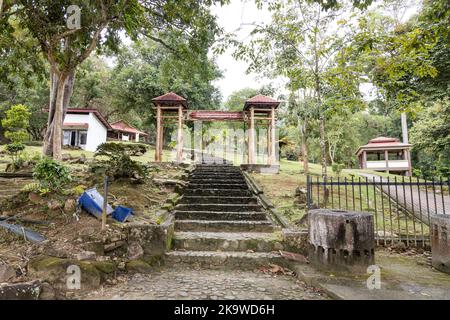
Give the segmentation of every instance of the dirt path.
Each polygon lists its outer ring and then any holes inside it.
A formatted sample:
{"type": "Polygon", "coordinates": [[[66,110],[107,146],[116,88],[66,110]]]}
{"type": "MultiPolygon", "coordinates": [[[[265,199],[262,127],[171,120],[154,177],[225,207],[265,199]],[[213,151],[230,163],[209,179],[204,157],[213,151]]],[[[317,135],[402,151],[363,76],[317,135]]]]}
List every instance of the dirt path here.
{"type": "Polygon", "coordinates": [[[181,300],[233,300],[237,299],[276,300],[322,300],[327,298],[324,294],[306,285],[293,276],[283,275],[274,276],[260,272],[244,271],[205,270],[173,269],[167,268],[151,274],[136,274],[131,276],[124,282],[115,286],[106,287],[100,290],[76,297],[76,299],[101,300],[170,300],[174,299],[181,300]]]}

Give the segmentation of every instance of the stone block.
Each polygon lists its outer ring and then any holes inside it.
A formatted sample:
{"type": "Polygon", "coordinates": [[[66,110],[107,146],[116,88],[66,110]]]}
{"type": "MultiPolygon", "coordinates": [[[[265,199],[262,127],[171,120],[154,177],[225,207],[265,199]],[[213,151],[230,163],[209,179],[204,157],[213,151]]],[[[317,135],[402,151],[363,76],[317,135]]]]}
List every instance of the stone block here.
{"type": "Polygon", "coordinates": [[[308,255],[312,265],[319,268],[338,271],[345,270],[355,272],[365,273],[368,266],[374,264],[374,249],[375,243],[373,217],[370,213],[346,211],[342,210],[316,209],[318,210],[310,210],[308,215],[309,225],[309,240],[310,246],[308,255]]]}
{"type": "Polygon", "coordinates": [[[437,215],[433,215],[431,218],[431,239],[432,261],[432,266],[437,269],[443,272],[450,274],[450,240],[449,236],[450,226],[450,215],[444,215],[441,214],[437,215]]]}

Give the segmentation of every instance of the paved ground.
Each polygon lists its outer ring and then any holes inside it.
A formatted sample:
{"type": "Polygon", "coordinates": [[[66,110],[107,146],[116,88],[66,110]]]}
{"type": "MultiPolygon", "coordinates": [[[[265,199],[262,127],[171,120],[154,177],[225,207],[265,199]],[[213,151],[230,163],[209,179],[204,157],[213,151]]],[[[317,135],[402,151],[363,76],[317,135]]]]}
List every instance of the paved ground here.
{"type": "MultiPolygon", "coordinates": [[[[430,215],[439,214],[450,214],[450,196],[438,193],[434,194],[431,189],[427,192],[422,189],[418,189],[417,186],[413,187],[405,186],[403,191],[403,185],[398,181],[398,191],[396,195],[395,185],[387,186],[383,186],[383,190],[386,194],[390,194],[392,199],[397,202],[402,206],[405,206],[409,211],[413,212],[416,217],[428,224],[428,212],[430,215]]],[[[376,182],[382,181],[387,183],[387,179],[376,175],[370,174],[362,173],[359,175],[369,178],[370,182],[374,177],[376,182]]],[[[435,191],[440,192],[440,188],[437,186],[435,191]]],[[[406,181],[410,181],[407,178],[406,181]]],[[[390,180],[391,184],[392,180],[390,180]]]]}
{"type": "Polygon", "coordinates": [[[272,299],[276,300],[327,299],[324,294],[306,285],[293,276],[283,275],[274,276],[260,272],[245,271],[185,270],[164,269],[151,274],[139,274],[131,275],[126,281],[115,286],[108,286],[101,290],[82,296],[75,297],[79,299],[90,299],[123,300],[127,299],[140,300],[189,300],[227,300],[246,299],[267,300],[272,299]]]}

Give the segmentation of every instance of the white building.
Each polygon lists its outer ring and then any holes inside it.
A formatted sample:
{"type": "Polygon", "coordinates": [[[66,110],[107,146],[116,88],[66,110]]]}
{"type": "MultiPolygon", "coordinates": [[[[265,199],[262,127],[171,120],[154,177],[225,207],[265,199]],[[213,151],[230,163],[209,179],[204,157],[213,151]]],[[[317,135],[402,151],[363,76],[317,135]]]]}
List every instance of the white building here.
{"type": "Polygon", "coordinates": [[[97,109],[77,109],[69,108],[64,119],[63,128],[63,145],[77,146],[85,150],[94,152],[100,144],[106,142],[107,138],[107,132],[112,129],[109,123],[103,117],[97,109]]]}

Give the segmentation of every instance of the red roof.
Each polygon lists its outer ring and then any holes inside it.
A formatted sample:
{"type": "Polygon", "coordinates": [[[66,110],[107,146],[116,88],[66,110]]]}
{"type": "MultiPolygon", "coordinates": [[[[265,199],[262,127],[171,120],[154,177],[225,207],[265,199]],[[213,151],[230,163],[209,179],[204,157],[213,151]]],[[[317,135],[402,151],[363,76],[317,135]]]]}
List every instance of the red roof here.
{"type": "Polygon", "coordinates": [[[152,101],[157,103],[160,104],[168,104],[172,105],[173,104],[177,104],[181,103],[183,106],[187,107],[187,100],[184,98],[172,92],[168,92],[170,93],[167,93],[158,97],[152,99],[152,101]]]}
{"type": "Polygon", "coordinates": [[[108,130],[111,130],[112,128],[110,125],[103,116],[97,109],[93,109],[77,108],[68,108],[67,111],[67,113],[77,113],[86,114],[93,113],[102,123],[108,130]]]}
{"type": "Polygon", "coordinates": [[[245,101],[244,110],[247,110],[250,106],[261,107],[277,107],[280,103],[280,101],[278,101],[270,97],[259,94],[245,101]]]}
{"type": "Polygon", "coordinates": [[[386,137],[381,136],[370,140],[368,144],[359,147],[356,153],[358,155],[360,154],[362,150],[382,150],[387,149],[385,150],[392,149],[409,149],[411,146],[411,144],[407,144],[400,142],[400,140],[396,138],[386,137]]]}
{"type": "Polygon", "coordinates": [[[148,134],[144,132],[140,131],[133,127],[123,120],[119,120],[111,124],[112,129],[116,131],[118,131],[130,133],[143,135],[147,136],[148,134]]]}
{"type": "Polygon", "coordinates": [[[194,111],[189,114],[190,119],[203,120],[242,120],[243,118],[243,114],[242,112],[238,112],[216,111],[194,111]]]}

